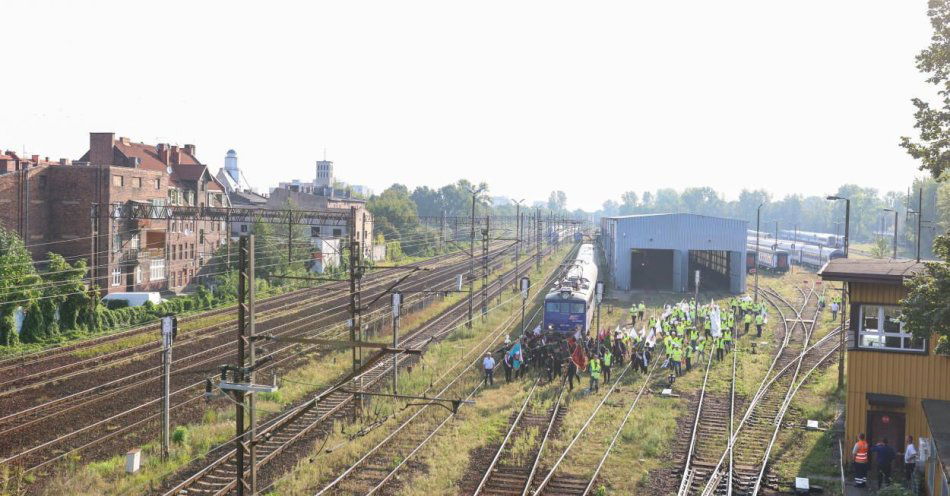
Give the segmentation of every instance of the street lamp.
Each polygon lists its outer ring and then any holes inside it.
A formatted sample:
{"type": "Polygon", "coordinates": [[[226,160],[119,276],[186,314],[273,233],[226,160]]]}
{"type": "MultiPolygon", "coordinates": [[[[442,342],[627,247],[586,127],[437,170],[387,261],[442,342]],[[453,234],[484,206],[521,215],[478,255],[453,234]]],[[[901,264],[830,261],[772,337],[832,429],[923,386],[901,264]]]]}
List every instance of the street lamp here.
{"type": "Polygon", "coordinates": [[[757,303],[758,301],[759,288],[758,281],[758,259],[760,247],[760,231],[761,209],[765,202],[762,202],[757,208],[756,238],[756,251],[753,258],[754,282],[755,287],[754,298],[754,302],[757,303]]]}
{"type": "Polygon", "coordinates": [[[883,211],[888,212],[893,212],[894,216],[893,235],[893,254],[892,258],[896,260],[897,258],[897,247],[898,225],[898,210],[889,208],[884,208],[883,211]]]}
{"type": "Polygon", "coordinates": [[[525,308],[526,302],[528,298],[530,289],[530,280],[528,276],[523,276],[520,280],[520,287],[522,299],[521,312],[521,336],[525,336],[525,308]]]}
{"type": "MultiPolygon", "coordinates": [[[[845,316],[849,313],[845,311],[846,283],[842,280],[841,287],[841,301],[839,311],[841,314],[841,320],[839,336],[839,353],[838,376],[838,389],[843,388],[844,384],[844,368],[845,338],[846,334],[845,329],[845,316]]],[[[848,258],[849,238],[850,203],[850,199],[834,195],[830,195],[825,198],[831,201],[844,200],[846,204],[844,231],[844,257],[848,258]]]]}

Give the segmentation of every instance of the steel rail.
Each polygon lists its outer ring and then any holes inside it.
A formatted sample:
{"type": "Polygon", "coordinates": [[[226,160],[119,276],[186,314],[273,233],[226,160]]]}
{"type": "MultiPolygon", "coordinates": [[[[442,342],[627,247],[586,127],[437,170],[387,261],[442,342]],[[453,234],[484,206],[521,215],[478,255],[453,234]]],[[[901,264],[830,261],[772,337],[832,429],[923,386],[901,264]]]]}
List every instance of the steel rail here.
{"type": "Polygon", "coordinates": [[[522,405],[488,466],[485,470],[485,474],[480,481],[474,491],[473,496],[478,496],[489,479],[494,468],[497,464],[503,452],[505,447],[511,438],[524,415],[531,400],[540,382],[540,378],[537,378],[532,387],[529,391],[522,405]]]}
{"type": "Polygon", "coordinates": [[[611,440],[604,454],[601,458],[582,495],[583,496],[589,494],[601,470],[608,458],[610,453],[621,433],[628,419],[634,410],[647,386],[653,374],[658,367],[659,362],[655,360],[650,369],[633,402],[632,402],[619,426],[611,440]]]}
{"type": "Polygon", "coordinates": [[[629,361],[612,386],[606,393],[585,422],[574,436],[570,442],[550,469],[545,477],[533,493],[534,496],[540,495],[552,478],[556,471],[583,433],[590,424],[606,401],[617,387],[625,375],[631,368],[632,361],[629,361]]]}
{"type": "Polygon", "coordinates": [[[549,419],[548,424],[537,453],[532,462],[530,471],[521,492],[521,496],[526,496],[530,489],[533,480],[535,476],[545,447],[552,434],[556,420],[561,408],[561,401],[563,397],[563,390],[566,377],[561,381],[556,400],[549,419]]]}
{"type": "Polygon", "coordinates": [[[705,370],[698,403],[691,434],[690,441],[684,466],[684,470],[681,478],[681,482],[677,494],[683,496],[687,491],[692,481],[692,473],[691,466],[692,458],[695,448],[702,410],[702,406],[705,396],[709,372],[713,360],[711,354],[707,361],[707,365],[705,370]]]}

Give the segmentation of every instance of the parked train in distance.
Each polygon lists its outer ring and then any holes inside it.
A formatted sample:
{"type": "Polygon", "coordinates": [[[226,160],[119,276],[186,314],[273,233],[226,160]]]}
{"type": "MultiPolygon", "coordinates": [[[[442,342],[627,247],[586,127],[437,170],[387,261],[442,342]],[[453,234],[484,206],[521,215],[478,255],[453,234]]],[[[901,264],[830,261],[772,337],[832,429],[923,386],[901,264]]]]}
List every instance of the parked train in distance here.
{"type": "Polygon", "coordinates": [[[561,280],[556,282],[551,290],[545,297],[542,327],[546,332],[553,332],[560,335],[571,335],[580,327],[582,334],[589,330],[595,310],[595,290],[598,274],[598,268],[596,262],[593,244],[581,244],[576,256],[569,264],[564,273],[565,277],[561,280]]]}
{"type": "Polygon", "coordinates": [[[816,232],[788,230],[779,230],[779,238],[784,240],[826,247],[843,248],[843,237],[836,234],[816,232]]]}
{"type": "MultiPolygon", "coordinates": [[[[784,251],[788,253],[790,263],[798,265],[815,270],[819,269],[830,260],[844,257],[844,251],[838,248],[828,247],[800,242],[796,243],[792,241],[771,239],[764,243],[760,237],[759,246],[778,251],[784,251]]],[[[747,239],[748,251],[754,251],[756,241],[753,236],[747,239]]]]}
{"type": "Polygon", "coordinates": [[[762,243],[761,240],[757,251],[754,239],[747,246],[747,271],[751,273],[754,268],[761,269],[769,272],[778,273],[786,273],[789,269],[789,253],[781,249],[773,249],[770,243],[762,243]],[[758,251],[758,256],[755,255],[758,251]]]}

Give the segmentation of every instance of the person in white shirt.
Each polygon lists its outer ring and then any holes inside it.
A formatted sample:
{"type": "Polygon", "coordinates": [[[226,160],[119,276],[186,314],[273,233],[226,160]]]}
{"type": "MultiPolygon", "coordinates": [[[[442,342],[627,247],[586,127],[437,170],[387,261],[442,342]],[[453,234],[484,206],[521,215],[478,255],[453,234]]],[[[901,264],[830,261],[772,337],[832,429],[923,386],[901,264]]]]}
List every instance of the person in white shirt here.
{"type": "Polygon", "coordinates": [[[913,475],[915,470],[918,454],[912,436],[907,436],[906,444],[907,443],[904,453],[904,462],[906,480],[911,481],[913,475]]]}
{"type": "Polygon", "coordinates": [[[485,373],[485,380],[489,386],[493,386],[493,371],[496,363],[490,352],[486,354],[483,360],[483,366],[485,373]]]}

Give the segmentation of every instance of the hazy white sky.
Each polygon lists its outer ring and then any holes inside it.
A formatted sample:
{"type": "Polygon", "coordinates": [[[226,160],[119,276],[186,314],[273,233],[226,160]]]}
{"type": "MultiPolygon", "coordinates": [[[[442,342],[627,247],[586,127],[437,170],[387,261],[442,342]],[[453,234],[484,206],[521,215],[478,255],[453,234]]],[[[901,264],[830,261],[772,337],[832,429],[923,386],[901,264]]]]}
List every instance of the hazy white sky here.
{"type": "Polygon", "coordinates": [[[915,162],[897,146],[900,135],[914,132],[910,98],[930,91],[914,66],[914,55],[927,44],[931,33],[924,0],[892,0],[529,2],[514,1],[446,2],[142,2],[0,1],[4,22],[0,92],[0,147],[55,157],[78,158],[87,148],[89,131],[112,131],[140,142],[196,143],[199,158],[217,171],[228,148],[236,148],[246,175],[262,189],[291,178],[311,178],[325,146],[340,178],[380,190],[392,183],[439,186],[463,177],[489,183],[492,194],[544,200],[552,189],[566,190],[570,208],[594,209],[625,191],[709,185],[733,197],[743,188],[765,188],[781,196],[788,193],[825,194],[844,182],[903,191],[917,173],[915,162]]]}

